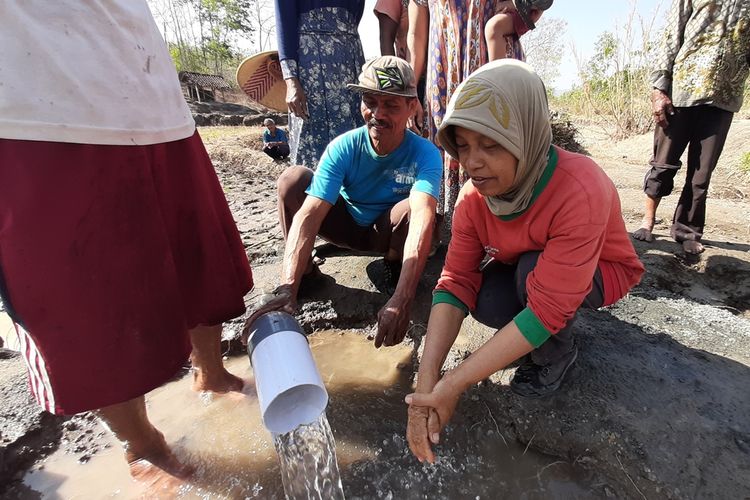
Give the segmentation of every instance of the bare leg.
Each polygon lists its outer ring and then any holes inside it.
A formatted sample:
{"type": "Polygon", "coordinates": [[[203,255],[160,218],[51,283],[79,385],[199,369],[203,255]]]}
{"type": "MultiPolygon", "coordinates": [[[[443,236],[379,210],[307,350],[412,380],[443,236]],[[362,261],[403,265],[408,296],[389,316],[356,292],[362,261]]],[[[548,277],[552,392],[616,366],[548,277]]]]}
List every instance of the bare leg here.
{"type": "Polygon", "coordinates": [[[95,412],[123,445],[131,476],[136,480],[146,483],[152,493],[160,493],[173,497],[194,471],[191,466],[181,463],[171,451],[162,434],[150,422],[147,416],[144,397],[141,396],[131,400],[102,408],[95,412]]]}
{"type": "Polygon", "coordinates": [[[242,380],[228,372],[223,365],[221,347],[221,325],[215,326],[199,326],[189,331],[190,338],[193,348],[191,356],[191,361],[194,368],[194,379],[192,389],[196,391],[210,391],[221,393],[241,390],[243,386],[242,380]]]}
{"type": "Polygon", "coordinates": [[[657,209],[661,200],[661,197],[653,197],[647,196],[645,204],[645,209],[644,214],[640,228],[633,233],[634,238],[641,241],[651,242],[654,238],[652,233],[655,222],[657,209]]]}

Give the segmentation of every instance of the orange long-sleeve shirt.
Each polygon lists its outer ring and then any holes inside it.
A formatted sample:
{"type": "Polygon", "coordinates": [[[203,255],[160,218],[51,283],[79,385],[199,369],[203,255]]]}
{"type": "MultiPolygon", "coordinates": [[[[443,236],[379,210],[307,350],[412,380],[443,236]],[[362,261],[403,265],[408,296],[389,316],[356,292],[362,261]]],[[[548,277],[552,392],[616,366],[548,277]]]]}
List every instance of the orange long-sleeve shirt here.
{"type": "Polygon", "coordinates": [[[483,197],[470,182],[465,185],[459,195],[454,214],[452,236],[445,263],[435,291],[448,291],[470,309],[474,309],[482,278],[479,266],[486,253],[498,261],[510,264],[516,262],[521,254],[532,251],[542,251],[537,265],[527,278],[528,307],[517,316],[515,322],[527,338],[557,333],[574,315],[591,289],[593,276],[597,268],[601,269],[604,286],[604,304],[611,304],[623,297],[640,279],[644,269],[634,250],[622,218],[619,198],[615,186],[600,167],[590,158],[553,147],[545,172],[538,184],[532,204],[522,213],[500,218],[491,213],[483,197]]]}

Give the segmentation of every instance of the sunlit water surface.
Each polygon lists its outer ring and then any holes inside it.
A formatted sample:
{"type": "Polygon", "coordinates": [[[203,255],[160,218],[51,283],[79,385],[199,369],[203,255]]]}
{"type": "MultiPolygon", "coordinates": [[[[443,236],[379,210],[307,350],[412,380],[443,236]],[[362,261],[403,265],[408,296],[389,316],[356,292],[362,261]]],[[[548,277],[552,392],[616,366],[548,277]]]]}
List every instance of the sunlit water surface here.
{"type": "MultiPolygon", "coordinates": [[[[330,452],[317,463],[289,463],[284,473],[288,478],[302,471],[305,478],[296,483],[321,494],[309,498],[340,498],[339,475],[348,498],[593,498],[583,475],[569,464],[525,450],[516,443],[506,443],[498,433],[466,425],[460,427],[469,436],[456,440],[459,425],[443,439],[447,444],[437,450],[440,457],[436,465],[421,465],[411,456],[405,439],[406,407],[402,398],[411,391],[412,349],[406,346],[376,349],[363,335],[326,330],[309,337],[313,354],[331,399],[326,417],[302,430],[319,448],[335,435],[338,470],[330,452]],[[328,467],[328,479],[323,475],[304,475],[328,467]]],[[[180,499],[285,498],[285,488],[273,438],[262,424],[251,370],[246,355],[228,359],[227,368],[247,381],[243,392],[224,395],[196,394],[190,390],[190,376],[169,383],[147,395],[148,411],[153,423],[161,430],[179,458],[197,467],[193,479],[179,491],[180,499]]],[[[77,457],[59,450],[25,474],[24,483],[47,499],[131,498],[150,497],[149,492],[130,478],[119,444],[106,432],[100,444],[110,446],[94,455],[87,463],[78,464],[77,457]]],[[[295,441],[285,436],[289,454],[281,454],[282,462],[305,454],[305,450],[293,450],[295,441]]],[[[482,414],[477,420],[490,417],[482,414]]]]}

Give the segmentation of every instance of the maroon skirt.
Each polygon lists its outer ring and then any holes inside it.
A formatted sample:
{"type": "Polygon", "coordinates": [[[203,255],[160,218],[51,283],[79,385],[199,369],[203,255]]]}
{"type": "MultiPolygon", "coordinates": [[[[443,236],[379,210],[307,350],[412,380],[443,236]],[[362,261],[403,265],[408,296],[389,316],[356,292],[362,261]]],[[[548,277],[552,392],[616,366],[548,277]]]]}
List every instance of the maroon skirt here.
{"type": "Polygon", "coordinates": [[[169,380],[180,369],[191,351],[187,330],[199,325],[216,325],[244,313],[243,297],[252,287],[252,275],[243,246],[215,172],[197,132],[192,137],[168,143],[145,146],[106,146],[0,139],[0,293],[17,328],[35,397],[51,413],[70,414],[102,407],[137,397],[169,380]]]}

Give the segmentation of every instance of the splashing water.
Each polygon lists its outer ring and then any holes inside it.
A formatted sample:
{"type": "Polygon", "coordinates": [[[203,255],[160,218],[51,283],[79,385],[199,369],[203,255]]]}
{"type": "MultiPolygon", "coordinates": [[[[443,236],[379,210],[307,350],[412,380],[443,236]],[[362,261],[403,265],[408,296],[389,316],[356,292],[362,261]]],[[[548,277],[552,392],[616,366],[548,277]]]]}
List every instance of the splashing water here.
{"type": "Polygon", "coordinates": [[[303,499],[327,499],[344,500],[344,495],[338,467],[334,439],[324,411],[317,420],[309,424],[304,424],[287,434],[274,434],[274,444],[279,457],[282,480],[286,498],[294,500],[303,499]]]}

